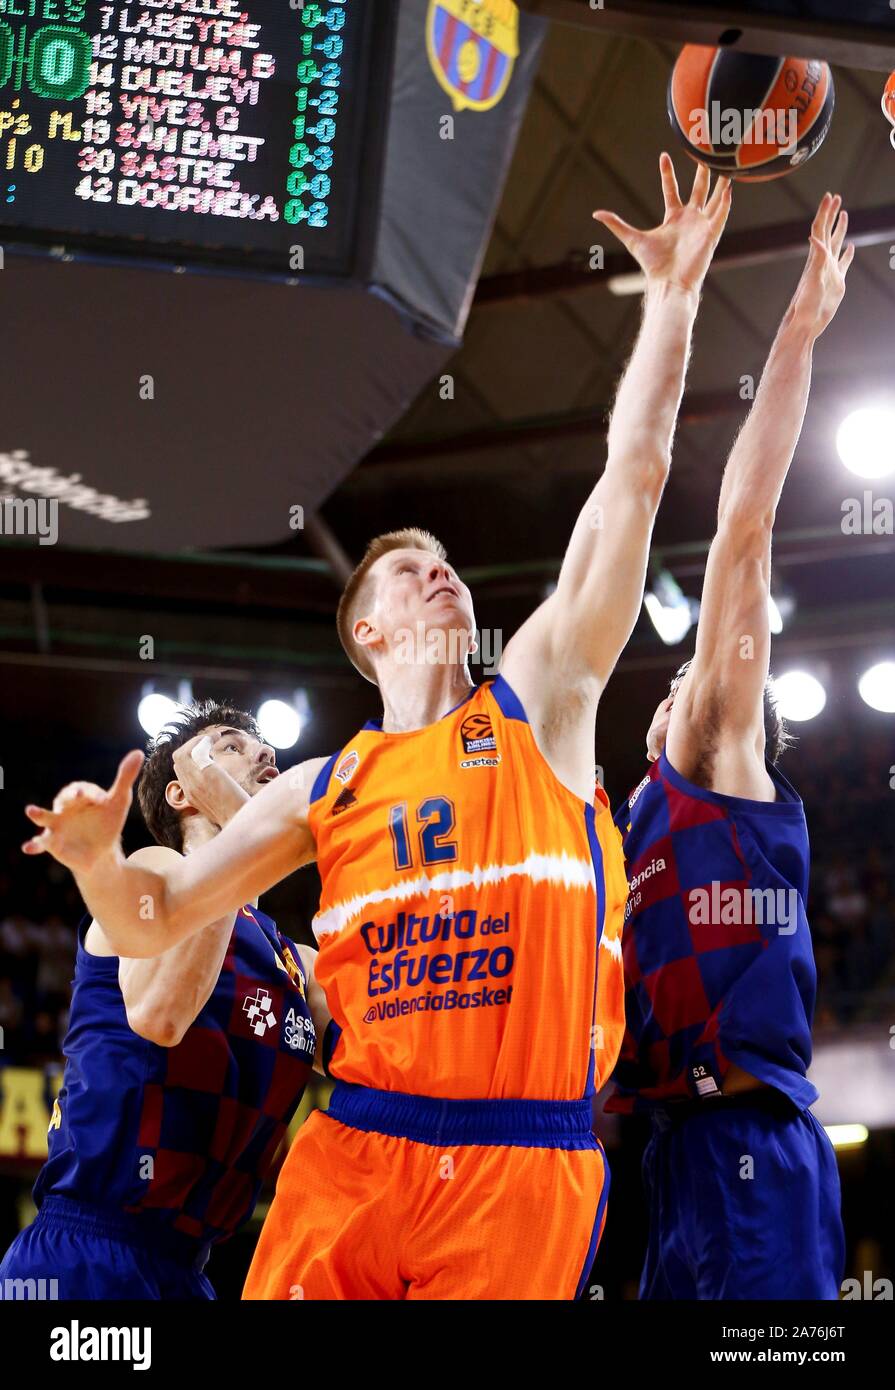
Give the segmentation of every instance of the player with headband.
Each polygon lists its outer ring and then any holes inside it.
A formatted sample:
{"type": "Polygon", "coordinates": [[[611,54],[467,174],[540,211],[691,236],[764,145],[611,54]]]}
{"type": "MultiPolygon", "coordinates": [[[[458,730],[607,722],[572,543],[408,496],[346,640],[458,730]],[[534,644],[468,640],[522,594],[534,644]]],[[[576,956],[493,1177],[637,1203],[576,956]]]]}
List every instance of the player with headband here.
{"type": "Polygon", "coordinates": [[[729,185],[698,169],[689,202],[681,201],[670,157],[660,161],[666,213],[660,227],[640,232],[609,212],[595,215],[627,245],[646,276],[643,323],[609,423],[607,464],[575,524],[555,589],[507,644],[497,678],[474,689],[467,664],[475,627],[471,596],[434,537],[414,529],[376,538],[344,590],[338,629],[351,660],[379,689],[385,711],[327,760],[313,760],[267,789],[208,846],[164,872],[125,863],[117,842],[140,755],[126,757],[113,793],[90,803],[27,812],[42,831],[30,845],[71,866],[86,899],[122,951],[154,954],[186,938],[197,926],[316,858],[321,876],[318,974],[334,1018],[330,1069],[337,1082],[327,1114],[313,1114],[291,1147],[245,1288],[247,1298],[571,1298],[582,1291],[602,1229],[609,1185],[605,1157],[592,1129],[592,1098],[613,1067],[623,1026],[620,936],[627,886],[619,838],[602,788],[594,789],[594,730],[598,701],[640,612],[652,527],[665,483],[701,286],[731,206],[729,185]],[[157,903],[153,922],[140,921],[133,905],[146,893],[157,903]]]}

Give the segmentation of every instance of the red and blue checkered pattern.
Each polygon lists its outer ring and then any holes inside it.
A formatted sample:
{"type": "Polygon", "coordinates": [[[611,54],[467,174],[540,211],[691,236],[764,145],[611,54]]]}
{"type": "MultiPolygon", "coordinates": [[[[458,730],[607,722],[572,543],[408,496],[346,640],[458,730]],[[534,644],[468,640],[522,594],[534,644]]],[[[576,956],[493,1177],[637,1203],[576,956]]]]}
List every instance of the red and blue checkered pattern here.
{"type": "Polygon", "coordinates": [[[263,1179],[270,1168],[302,1094],[312,1065],[315,1039],[296,948],[264,913],[245,907],[237,917],[223,966],[211,997],[177,1046],[163,1049],[131,1032],[117,979],[118,959],[91,956],[79,945],[58,1130],[49,1131],[49,1157],[34,1190],[37,1203],[50,1193],[146,1217],[205,1243],[226,1237],[251,1215],[263,1179]]]}
{"type": "Polygon", "coordinates": [[[659,1102],[717,1094],[732,1062],[789,1094],[800,1105],[810,1104],[818,1094],[805,1077],[811,1054],[810,1026],[817,983],[806,910],[810,852],[802,802],[778,770],[768,767],[778,792],[775,803],[761,803],[710,792],[681,778],[663,754],[614,819],[623,837],[630,891],[623,940],[626,994],[626,1032],[614,1077],[618,1089],[605,1108],[621,1112],[646,1109],[659,1102]],[[788,917],[762,922],[762,912],[745,906],[767,890],[796,909],[788,917]]]}

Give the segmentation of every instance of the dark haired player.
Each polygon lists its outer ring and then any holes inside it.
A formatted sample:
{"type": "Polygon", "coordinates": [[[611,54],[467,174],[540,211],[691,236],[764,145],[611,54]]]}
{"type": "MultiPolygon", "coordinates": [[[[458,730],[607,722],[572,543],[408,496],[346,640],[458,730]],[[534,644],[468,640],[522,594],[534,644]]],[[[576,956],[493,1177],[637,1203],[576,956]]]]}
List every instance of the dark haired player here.
{"type": "MultiPolygon", "coordinates": [[[[314,978],[314,950],[294,945],[254,903],[215,921],[153,960],[117,957],[97,920],[81,925],[62,1085],[49,1130],[49,1155],[34,1188],[38,1217],[14,1242],[0,1265],[0,1280],[57,1279],[60,1299],[191,1299],[216,1297],[203,1271],[211,1248],[247,1220],[303,1091],[328,1014],[314,978]]],[[[157,870],[205,845],[276,773],[273,748],[261,741],[254,719],[237,709],[208,702],[193,707],[151,744],[138,792],[143,817],[157,844],[131,855],[132,861],[157,870]],[[192,778],[194,748],[206,769],[201,779],[192,778]],[[202,801],[184,789],[201,781],[202,801]]],[[[149,900],[140,909],[150,919],[154,906],[149,900]]]]}
{"type": "Polygon", "coordinates": [[[776,507],[800,435],[810,388],[813,345],[838,310],[854,248],[842,250],[848,219],[828,193],[814,221],[808,263],[770,354],[753,409],[731,455],[721,486],[717,532],[708,558],[694,658],[678,672],[646,736],[652,768],[615,819],[623,835],[630,889],[623,942],[627,1030],[615,1076],[619,1089],[606,1110],[648,1110],[654,1123],[643,1167],[650,1212],[650,1235],[640,1294],[645,1299],[837,1299],[844,1257],[838,1175],[832,1146],[809,1108],[818,1094],[807,1078],[816,977],[805,905],[809,874],[809,843],[802,802],[775,766],[786,738],[767,687],[770,652],[769,613],[771,534],[776,507]]]}

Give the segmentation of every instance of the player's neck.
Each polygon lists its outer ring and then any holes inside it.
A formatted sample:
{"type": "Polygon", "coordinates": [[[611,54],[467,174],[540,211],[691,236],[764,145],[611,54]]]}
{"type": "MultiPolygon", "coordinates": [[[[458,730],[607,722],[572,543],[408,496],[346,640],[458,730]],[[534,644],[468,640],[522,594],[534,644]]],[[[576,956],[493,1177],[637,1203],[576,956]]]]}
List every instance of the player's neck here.
{"type": "Polygon", "coordinates": [[[201,814],[185,814],[181,822],[182,851],[184,855],[193,853],[216,837],[220,829],[201,814]]]}
{"type": "MultiPolygon", "coordinates": [[[[184,856],[196,852],[203,846],[215,838],[220,832],[220,828],[199,814],[188,816],[184,818],[181,829],[182,843],[182,852],[184,856]]],[[[258,907],[258,898],[249,901],[245,906],[258,907]]]]}
{"type": "Polygon", "coordinates": [[[466,697],[473,686],[467,666],[441,663],[413,665],[391,666],[380,672],[380,691],[383,702],[383,714],[382,727],[384,732],[410,732],[434,723],[466,697]]]}

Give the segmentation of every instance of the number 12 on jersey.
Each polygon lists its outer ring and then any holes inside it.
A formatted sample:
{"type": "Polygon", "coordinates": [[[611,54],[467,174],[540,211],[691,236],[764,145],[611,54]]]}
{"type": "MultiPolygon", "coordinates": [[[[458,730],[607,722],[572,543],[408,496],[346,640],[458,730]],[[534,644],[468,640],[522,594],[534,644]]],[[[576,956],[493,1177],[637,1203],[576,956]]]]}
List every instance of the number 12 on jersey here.
{"type": "MultiPolygon", "coordinates": [[[[457,842],[445,839],[455,829],[455,809],[453,803],[446,797],[430,797],[421,802],[416,811],[420,857],[422,865],[431,865],[457,860],[457,842]]],[[[391,807],[389,811],[389,826],[392,839],[395,867],[400,870],[412,868],[414,863],[410,840],[407,803],[403,802],[391,807]]]]}

